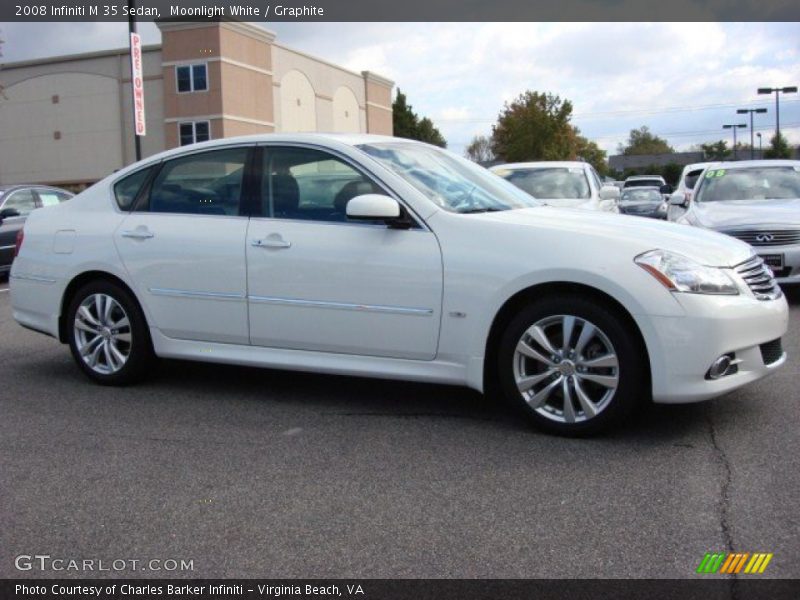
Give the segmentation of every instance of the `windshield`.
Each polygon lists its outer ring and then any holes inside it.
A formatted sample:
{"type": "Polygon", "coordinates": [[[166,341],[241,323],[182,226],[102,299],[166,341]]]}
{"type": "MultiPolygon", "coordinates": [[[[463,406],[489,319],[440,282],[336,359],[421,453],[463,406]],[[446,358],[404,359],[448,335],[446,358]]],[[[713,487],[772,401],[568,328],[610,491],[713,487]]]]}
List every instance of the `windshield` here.
{"type": "Polygon", "coordinates": [[[440,149],[416,143],[393,143],[367,144],[357,147],[397,174],[440,207],[448,211],[463,213],[496,211],[540,206],[539,202],[476,164],[440,149]]]}
{"type": "Polygon", "coordinates": [[[702,202],[741,200],[758,200],[791,199],[800,198],[800,167],[783,166],[785,167],[759,167],[732,169],[710,169],[706,171],[703,181],[699,185],[697,201],[702,202]]]}
{"type": "Polygon", "coordinates": [[[502,171],[497,171],[497,173],[519,188],[536,198],[547,199],[587,199],[591,197],[591,191],[583,168],[577,167],[548,167],[547,168],[521,169],[502,171]]]}
{"type": "Polygon", "coordinates": [[[635,180],[629,180],[625,182],[624,187],[643,187],[660,186],[664,183],[659,179],[639,179],[635,180]]]}
{"type": "Polygon", "coordinates": [[[633,189],[627,190],[622,193],[620,201],[623,202],[662,202],[663,200],[662,196],[659,190],[650,188],[648,189],[633,189]]]}

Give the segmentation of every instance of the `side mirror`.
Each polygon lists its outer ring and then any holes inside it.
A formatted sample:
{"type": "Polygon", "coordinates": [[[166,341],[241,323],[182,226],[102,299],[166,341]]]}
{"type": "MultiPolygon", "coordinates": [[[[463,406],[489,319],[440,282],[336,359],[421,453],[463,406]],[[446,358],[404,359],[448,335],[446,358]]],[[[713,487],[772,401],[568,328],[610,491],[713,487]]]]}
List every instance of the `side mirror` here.
{"type": "Polygon", "coordinates": [[[12,208],[6,208],[0,211],[0,221],[7,218],[16,217],[20,216],[20,212],[16,209],[12,208]]]}
{"type": "Polygon", "coordinates": [[[688,198],[686,194],[682,192],[674,192],[669,199],[669,204],[673,206],[677,206],[687,208],[689,204],[688,198]]]}
{"type": "Polygon", "coordinates": [[[362,220],[369,220],[390,221],[399,219],[401,215],[400,205],[394,198],[380,194],[364,194],[355,197],[349,200],[346,206],[346,214],[348,218],[362,220]]]}
{"type": "Polygon", "coordinates": [[[599,195],[600,200],[619,200],[621,193],[619,188],[614,185],[605,185],[600,188],[599,195]]]}
{"type": "Polygon", "coordinates": [[[660,193],[664,195],[668,195],[673,193],[674,189],[672,185],[668,184],[667,184],[660,186],[660,193]]]}

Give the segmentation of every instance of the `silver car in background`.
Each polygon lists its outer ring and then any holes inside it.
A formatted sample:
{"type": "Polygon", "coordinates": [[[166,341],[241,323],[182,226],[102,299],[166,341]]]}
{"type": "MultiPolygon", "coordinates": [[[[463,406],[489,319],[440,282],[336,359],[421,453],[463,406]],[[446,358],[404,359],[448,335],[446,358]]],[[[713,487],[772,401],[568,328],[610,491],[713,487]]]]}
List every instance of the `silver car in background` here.
{"type": "Polygon", "coordinates": [[[494,166],[490,170],[529,194],[544,204],[561,208],[571,208],[618,213],[619,188],[612,184],[604,184],[595,169],[588,163],[577,161],[542,161],[540,162],[513,163],[494,166]]]}
{"type": "Polygon", "coordinates": [[[784,160],[760,160],[720,163],[707,167],[695,187],[692,196],[684,192],[675,192],[670,199],[670,209],[677,211],[677,217],[669,216],[676,222],[715,230],[737,238],[750,244],[771,268],[779,283],[800,283],[800,161],[784,160]]]}

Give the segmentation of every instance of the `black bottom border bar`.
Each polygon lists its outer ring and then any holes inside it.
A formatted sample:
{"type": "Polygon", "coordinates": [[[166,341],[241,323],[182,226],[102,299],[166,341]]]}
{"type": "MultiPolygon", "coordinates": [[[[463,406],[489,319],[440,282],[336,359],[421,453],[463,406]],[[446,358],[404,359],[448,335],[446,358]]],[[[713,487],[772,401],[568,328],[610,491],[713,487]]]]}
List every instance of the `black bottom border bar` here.
{"type": "Polygon", "coordinates": [[[800,596],[800,579],[726,578],[699,579],[667,579],[423,579],[318,579],[314,580],[264,579],[6,579],[0,580],[0,597],[4,600],[82,600],[86,599],[115,600],[147,599],[152,600],[256,600],[260,599],[305,600],[342,599],[365,600],[529,600],[583,600],[598,599],[621,600],[797,600],[800,596]]]}

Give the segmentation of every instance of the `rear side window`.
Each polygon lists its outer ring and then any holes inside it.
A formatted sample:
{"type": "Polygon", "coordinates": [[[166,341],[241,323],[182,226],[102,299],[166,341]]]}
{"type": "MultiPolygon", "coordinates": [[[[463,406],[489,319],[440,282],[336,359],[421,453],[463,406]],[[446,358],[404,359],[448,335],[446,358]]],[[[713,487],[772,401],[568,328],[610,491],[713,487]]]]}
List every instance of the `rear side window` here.
{"type": "Polygon", "coordinates": [[[240,214],[240,203],[246,162],[249,150],[244,147],[217,150],[194,154],[165,162],[155,179],[150,190],[149,207],[150,212],[228,216],[236,216],[240,214]]]}
{"type": "Polygon", "coordinates": [[[702,169],[698,170],[691,171],[686,175],[685,182],[686,189],[693,190],[699,178],[703,171],[702,169]]]}
{"type": "Polygon", "coordinates": [[[118,181],[114,186],[114,192],[116,200],[120,209],[124,211],[131,210],[134,201],[143,185],[147,179],[152,167],[149,167],[136,172],[118,181]]]}

